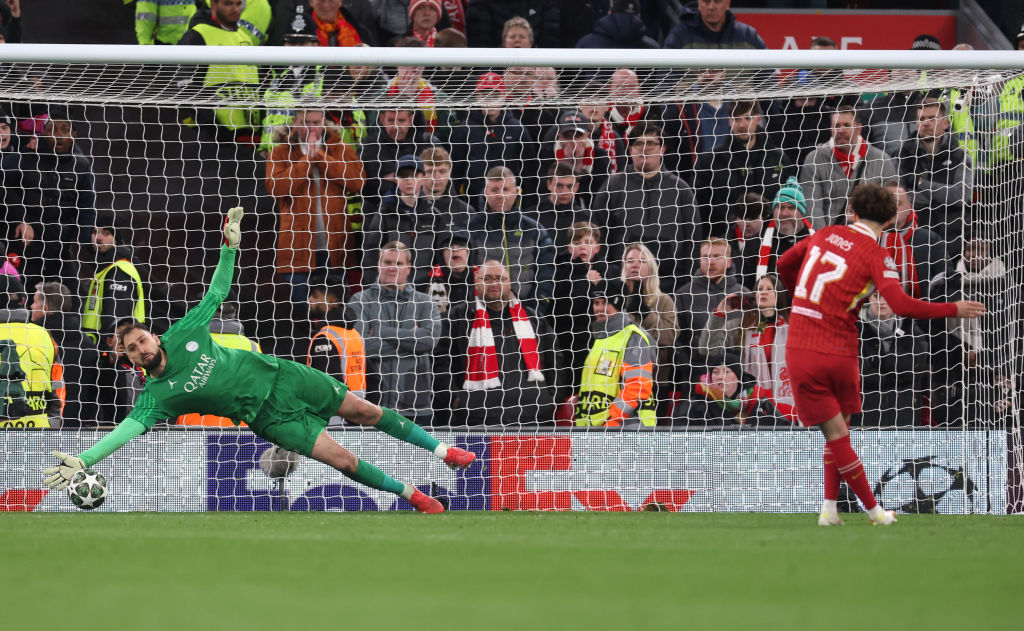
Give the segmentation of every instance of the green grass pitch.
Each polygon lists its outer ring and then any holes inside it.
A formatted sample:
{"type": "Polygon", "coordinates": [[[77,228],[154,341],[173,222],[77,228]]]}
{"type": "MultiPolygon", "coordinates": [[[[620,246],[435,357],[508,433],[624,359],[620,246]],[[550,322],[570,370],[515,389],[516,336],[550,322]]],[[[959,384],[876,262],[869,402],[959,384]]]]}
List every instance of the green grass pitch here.
{"type": "Polygon", "coordinates": [[[283,630],[444,629],[761,629],[1018,629],[1024,627],[1024,520],[1020,517],[903,516],[894,528],[869,527],[865,514],[848,516],[845,528],[819,528],[813,515],[619,513],[497,513],[408,514],[404,513],[5,514],[0,520],[0,591],[4,629],[266,629],[283,630]]]}

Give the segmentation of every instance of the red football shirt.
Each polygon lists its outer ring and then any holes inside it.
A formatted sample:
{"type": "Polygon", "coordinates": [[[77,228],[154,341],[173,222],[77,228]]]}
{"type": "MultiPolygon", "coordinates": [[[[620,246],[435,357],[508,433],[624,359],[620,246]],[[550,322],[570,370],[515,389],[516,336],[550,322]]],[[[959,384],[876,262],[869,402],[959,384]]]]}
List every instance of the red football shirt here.
{"type": "Polygon", "coordinates": [[[876,289],[884,296],[896,314],[917,318],[950,317],[957,315],[954,303],[929,303],[909,297],[902,290],[896,265],[868,226],[858,222],[849,226],[829,226],[802,240],[780,259],[778,266],[782,282],[791,289],[792,304],[787,347],[809,350],[832,355],[858,356],[857,318],[863,301],[876,289]]]}

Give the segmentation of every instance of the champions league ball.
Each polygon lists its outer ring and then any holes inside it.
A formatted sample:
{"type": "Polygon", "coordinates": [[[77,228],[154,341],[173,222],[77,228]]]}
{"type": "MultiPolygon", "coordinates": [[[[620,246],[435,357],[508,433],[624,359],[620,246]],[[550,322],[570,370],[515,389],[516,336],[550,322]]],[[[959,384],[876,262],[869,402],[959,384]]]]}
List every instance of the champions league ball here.
{"type": "Polygon", "coordinates": [[[67,489],[67,493],[71,502],[77,507],[84,510],[92,510],[103,504],[107,495],[107,484],[104,476],[91,469],[85,469],[74,474],[67,489]]]}

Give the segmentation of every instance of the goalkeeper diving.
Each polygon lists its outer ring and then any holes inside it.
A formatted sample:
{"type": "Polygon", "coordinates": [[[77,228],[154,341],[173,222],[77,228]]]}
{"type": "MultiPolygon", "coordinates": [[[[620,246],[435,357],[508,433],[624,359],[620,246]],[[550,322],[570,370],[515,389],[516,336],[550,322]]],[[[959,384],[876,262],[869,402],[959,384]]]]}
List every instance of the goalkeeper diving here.
{"type": "Polygon", "coordinates": [[[445,445],[410,420],[387,408],[382,408],[348,392],[346,385],[318,370],[296,362],[244,350],[220,347],[212,339],[208,325],[229,290],[233,275],[243,209],[238,207],[228,210],[223,229],[224,239],[219,261],[208,291],[201,302],[158,338],[143,323],[130,326],[121,332],[120,342],[129,360],[149,372],[145,385],[129,415],[94,446],[76,456],[54,451],[61,464],[43,471],[49,488],[64,489],[77,471],[91,467],[161,420],[189,413],[211,414],[246,422],[255,434],[281,447],[330,465],[352,480],[378,490],[391,492],[408,500],[416,510],[426,513],[444,512],[440,502],[358,458],[331,438],[325,429],[331,416],[339,416],[353,423],[373,427],[393,437],[432,452],[453,469],[464,468],[477,458],[472,452],[445,445]]]}

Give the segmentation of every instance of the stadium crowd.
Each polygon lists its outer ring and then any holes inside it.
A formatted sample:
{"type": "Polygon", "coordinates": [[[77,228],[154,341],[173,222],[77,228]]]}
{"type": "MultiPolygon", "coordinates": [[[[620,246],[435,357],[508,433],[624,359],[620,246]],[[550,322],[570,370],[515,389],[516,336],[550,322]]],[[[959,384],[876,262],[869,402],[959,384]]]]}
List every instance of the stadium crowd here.
{"type": "MultiPolygon", "coordinates": [[[[235,105],[184,110],[180,124],[198,129],[220,169],[217,193],[230,206],[248,178],[256,197],[272,198],[278,212],[273,336],[257,341],[229,302],[211,325],[219,343],[301,359],[423,425],[688,427],[791,426],[796,422],[785,359],[789,297],[774,271],[777,258],[816,228],[847,221],[847,201],[856,185],[874,182],[889,189],[899,207],[896,224],[882,236],[908,294],[934,300],[983,299],[992,314],[976,322],[903,320],[874,295],[860,313],[864,412],[854,422],[872,427],[963,423],[965,386],[993,393],[986,408],[967,411],[969,420],[1006,413],[1014,393],[1007,327],[999,325],[1010,274],[985,230],[971,221],[981,172],[995,181],[1021,160],[1024,77],[1010,79],[1000,93],[961,108],[971,89],[855,94],[840,72],[799,71],[778,80],[821,96],[723,101],[698,98],[726,90],[733,76],[709,69],[692,82],[692,98],[651,98],[672,76],[623,68],[569,75],[550,68],[463,69],[213,66],[182,70],[168,80],[181,95],[230,99],[235,105]],[[570,110],[544,104],[575,92],[591,95],[570,110]],[[305,107],[306,98],[336,103],[337,107],[305,107]]],[[[76,427],[117,422],[130,408],[146,376],[117,350],[117,328],[132,320],[171,321],[176,309],[134,262],[129,212],[97,208],[92,164],[77,141],[83,118],[66,107],[15,102],[0,110],[0,172],[8,254],[0,273],[1,426],[76,427]]],[[[173,45],[396,46],[408,47],[765,48],[756,30],[736,19],[727,0],[699,0],[666,17],[654,1],[610,0],[593,19],[562,19],[553,0],[502,2],[447,0],[206,0],[137,0],[138,43],[173,45]]],[[[17,41],[21,29],[0,3],[4,40],[17,41]]],[[[224,426],[231,420],[194,414],[167,422],[224,426]]],[[[911,49],[938,49],[937,38],[921,34],[911,49]]],[[[836,48],[835,42],[820,36],[813,47],[836,48]]]]}

